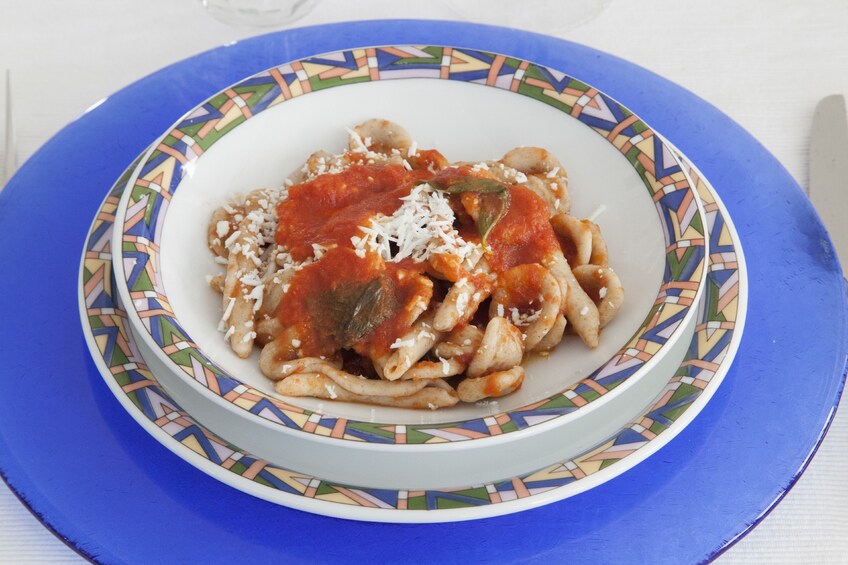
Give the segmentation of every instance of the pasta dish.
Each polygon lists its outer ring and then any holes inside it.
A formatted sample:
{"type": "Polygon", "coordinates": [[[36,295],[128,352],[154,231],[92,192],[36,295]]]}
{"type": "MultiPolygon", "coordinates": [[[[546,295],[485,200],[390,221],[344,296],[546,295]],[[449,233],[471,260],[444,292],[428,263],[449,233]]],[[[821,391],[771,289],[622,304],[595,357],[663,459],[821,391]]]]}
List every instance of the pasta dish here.
{"type": "Polygon", "coordinates": [[[208,228],[208,247],[227,271],[209,278],[210,286],[222,295],[223,314],[219,328],[237,356],[247,358],[258,345],[260,369],[280,394],[412,408],[433,409],[507,395],[520,388],[526,375],[521,362],[529,352],[548,353],[570,332],[590,347],[597,347],[601,331],[620,308],[625,293],[615,272],[609,266],[606,246],[596,223],[569,215],[568,177],[556,157],[540,147],[518,147],[494,161],[451,163],[435,149],[420,149],[401,125],[375,118],[349,130],[348,150],[336,155],[318,151],[280,187],[258,189],[215,210],[208,228]]]}

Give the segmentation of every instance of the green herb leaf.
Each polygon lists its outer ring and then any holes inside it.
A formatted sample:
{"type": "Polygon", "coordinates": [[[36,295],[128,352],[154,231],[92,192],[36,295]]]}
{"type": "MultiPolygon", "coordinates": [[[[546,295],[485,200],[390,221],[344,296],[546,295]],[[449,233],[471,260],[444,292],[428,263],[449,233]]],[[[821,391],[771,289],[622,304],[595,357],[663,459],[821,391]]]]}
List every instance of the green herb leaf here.
{"type": "Polygon", "coordinates": [[[394,296],[392,280],[387,276],[381,275],[364,286],[350,312],[349,317],[342,329],[341,340],[344,347],[349,347],[361,339],[388,320],[397,310],[399,306],[394,296]]]}
{"type": "Polygon", "coordinates": [[[505,214],[509,204],[509,189],[507,185],[497,180],[493,179],[468,175],[461,176],[453,175],[440,179],[438,175],[428,183],[437,189],[450,194],[475,193],[480,194],[480,208],[476,222],[479,234],[484,245],[490,232],[505,214]]]}
{"type": "Polygon", "coordinates": [[[394,284],[391,278],[385,275],[381,275],[366,283],[345,282],[322,294],[314,297],[310,302],[309,309],[315,313],[316,323],[325,335],[331,336],[340,348],[347,348],[359,341],[394,315],[400,307],[395,297],[394,284]]]}
{"type": "Polygon", "coordinates": [[[506,213],[509,202],[509,192],[505,192],[492,194],[481,194],[480,207],[476,224],[483,244],[485,245],[488,235],[494,227],[506,213]]]}
{"type": "Polygon", "coordinates": [[[494,179],[472,176],[464,176],[458,177],[454,176],[445,181],[442,180],[437,177],[430,181],[431,186],[450,194],[459,194],[467,192],[476,192],[482,194],[503,193],[508,191],[508,186],[494,179]]]}

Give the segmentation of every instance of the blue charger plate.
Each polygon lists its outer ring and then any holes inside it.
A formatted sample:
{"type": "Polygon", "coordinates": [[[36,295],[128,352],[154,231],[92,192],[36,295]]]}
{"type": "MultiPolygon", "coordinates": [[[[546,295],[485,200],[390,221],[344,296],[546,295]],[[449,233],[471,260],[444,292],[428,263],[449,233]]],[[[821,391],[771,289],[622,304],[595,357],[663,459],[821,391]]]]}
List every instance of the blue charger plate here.
{"type": "Polygon", "coordinates": [[[749,530],[780,500],[805,468],[831,421],[843,385],[848,344],[845,285],[829,238],[799,187],[777,161],[746,132],[714,108],[678,86],[622,60],[572,43],[525,32],[462,23],[411,21],[342,23],[275,33],[217,49],[168,67],[122,90],[60,132],[24,165],[0,195],[0,313],[0,380],[6,392],[0,399],[0,466],[4,479],[44,524],[85,557],[99,562],[406,562],[567,561],[676,563],[709,561],[749,530]],[[388,43],[465,45],[511,55],[569,71],[617,98],[674,143],[709,178],[736,224],[746,255],[749,279],[748,321],[736,361],[715,396],[695,421],[668,445],[629,472],[594,489],[552,505],[512,515],[462,523],[417,525],[361,523],[307,514],[259,500],[213,480],[168,451],[134,423],[108,390],[89,356],[79,324],[76,285],[80,255],[89,224],[107,190],[130,161],[187,109],[245,76],[285,61],[339,49],[388,43]]]}

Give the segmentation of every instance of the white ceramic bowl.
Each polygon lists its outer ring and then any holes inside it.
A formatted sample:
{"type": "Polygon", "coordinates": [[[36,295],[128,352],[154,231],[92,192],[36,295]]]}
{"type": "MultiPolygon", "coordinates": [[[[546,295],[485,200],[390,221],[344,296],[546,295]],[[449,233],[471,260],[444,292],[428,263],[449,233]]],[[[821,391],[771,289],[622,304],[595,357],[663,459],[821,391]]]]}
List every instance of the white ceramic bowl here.
{"type": "Polygon", "coordinates": [[[673,153],[645,124],[608,97],[560,72],[501,56],[454,48],[401,46],[347,51],[287,64],[249,78],[191,111],[155,144],[138,166],[118,209],[114,244],[116,280],[146,360],[174,399],[211,430],[264,459],[333,480],[368,486],[435,488],[478,483],[516,475],[580,453],[616,431],[651,400],[679,364],[692,335],[697,303],[703,291],[707,245],[699,202],[673,153]],[[421,147],[436,147],[451,160],[495,159],[516,145],[542,145],[560,158],[569,175],[574,214],[584,218],[596,213],[610,251],[610,261],[626,288],[627,300],[616,318],[603,332],[600,347],[590,351],[576,339],[566,339],[549,358],[529,361],[523,389],[494,403],[463,405],[433,412],[278,397],[259,370],[256,358],[241,360],[233,354],[216,329],[220,314],[220,298],[207,288],[205,276],[218,270],[205,245],[206,226],[213,210],[236,193],[278,184],[315,149],[339,150],[345,142],[344,129],[372,117],[383,117],[405,125],[421,147]]]}

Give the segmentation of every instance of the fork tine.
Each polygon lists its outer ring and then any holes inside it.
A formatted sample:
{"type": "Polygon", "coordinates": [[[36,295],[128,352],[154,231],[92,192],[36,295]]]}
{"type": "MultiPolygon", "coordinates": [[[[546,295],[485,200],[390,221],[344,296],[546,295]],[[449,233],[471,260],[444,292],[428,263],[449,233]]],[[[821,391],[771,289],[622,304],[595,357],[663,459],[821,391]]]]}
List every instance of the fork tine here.
{"type": "Polygon", "coordinates": [[[12,101],[11,74],[10,70],[6,68],[5,77],[6,86],[5,91],[5,135],[4,148],[5,152],[4,161],[4,172],[2,185],[0,187],[5,185],[14,173],[16,168],[16,139],[13,116],[12,101]]]}

